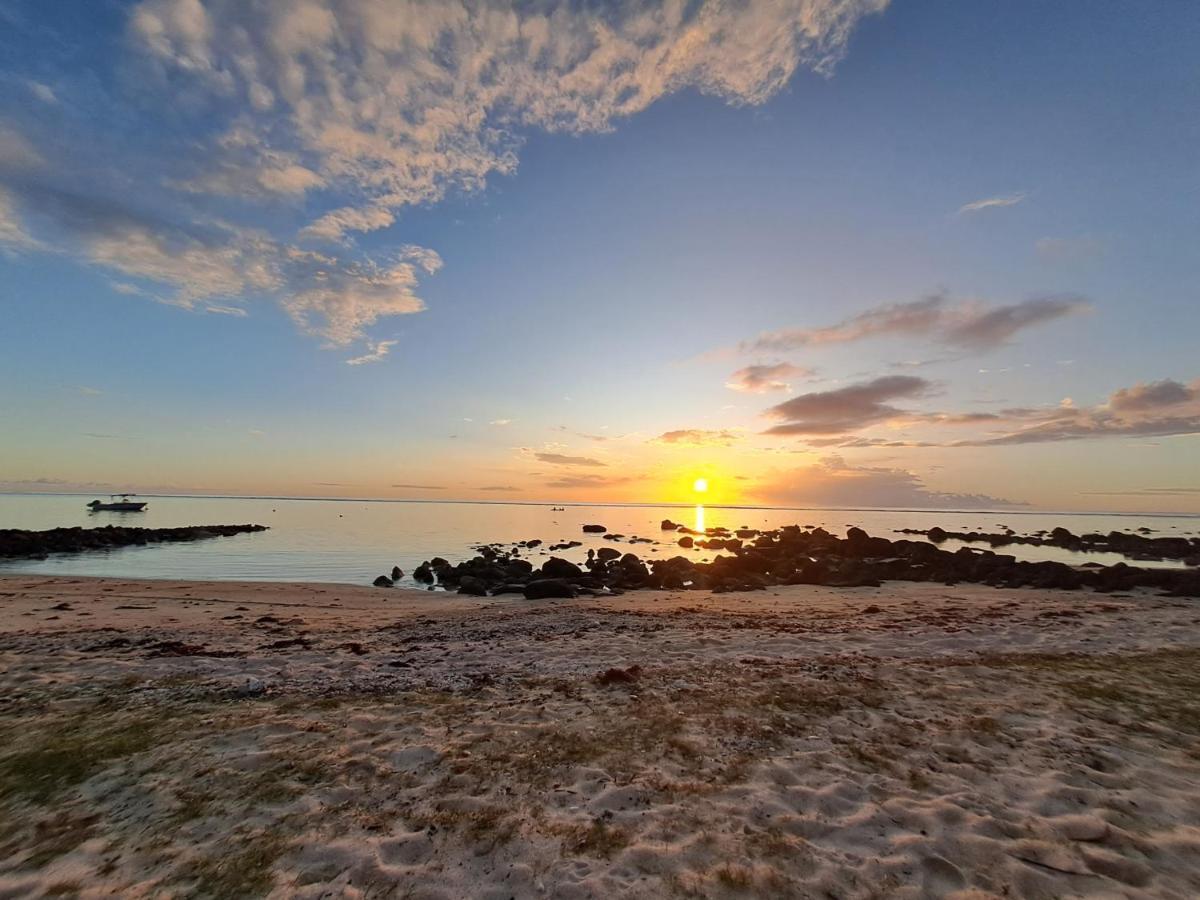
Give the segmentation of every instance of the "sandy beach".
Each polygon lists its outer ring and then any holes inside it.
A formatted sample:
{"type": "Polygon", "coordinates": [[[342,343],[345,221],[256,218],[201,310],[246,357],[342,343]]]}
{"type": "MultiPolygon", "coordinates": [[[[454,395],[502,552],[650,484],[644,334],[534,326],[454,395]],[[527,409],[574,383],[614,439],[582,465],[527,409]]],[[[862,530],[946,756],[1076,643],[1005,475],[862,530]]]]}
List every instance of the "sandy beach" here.
{"type": "Polygon", "coordinates": [[[795,586],[748,594],[645,591],[609,598],[538,602],[332,585],[143,581],[12,576],[0,580],[0,896],[555,897],[1194,897],[1200,889],[1200,605],[1146,594],[1110,595],[916,584],[850,589],[795,586]]]}

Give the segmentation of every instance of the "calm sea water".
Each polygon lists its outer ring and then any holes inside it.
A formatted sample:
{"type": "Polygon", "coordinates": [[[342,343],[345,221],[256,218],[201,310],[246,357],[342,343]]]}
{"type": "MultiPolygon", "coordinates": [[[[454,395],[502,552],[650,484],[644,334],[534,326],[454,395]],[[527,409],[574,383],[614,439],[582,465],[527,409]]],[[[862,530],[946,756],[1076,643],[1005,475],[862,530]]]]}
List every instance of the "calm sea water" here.
{"type": "MultiPolygon", "coordinates": [[[[0,528],[46,529],[56,527],[116,524],[152,527],[255,523],[271,526],[267,532],[182,544],[165,544],[51,558],[44,561],[0,562],[0,572],[152,578],[274,580],[369,584],[373,578],[397,565],[407,574],[423,560],[439,555],[455,562],[473,554],[474,545],[540,538],[548,544],[569,540],[581,540],[584,546],[556,554],[580,562],[589,547],[616,546],[646,557],[683,552],[659,530],[663,517],[693,527],[775,527],[786,524],[817,525],[839,534],[853,524],[876,536],[895,538],[894,529],[940,526],[948,530],[998,531],[1005,524],[1022,534],[1062,525],[1076,533],[1134,530],[1145,525],[1161,535],[1200,535],[1200,516],[1138,516],[1046,513],[871,510],[788,510],[744,508],[573,505],[559,511],[547,505],[479,503],[356,501],[181,497],[151,497],[143,513],[92,513],[84,508],[91,495],[0,495],[0,528]],[[584,523],[604,524],[611,531],[655,539],[659,544],[616,544],[580,531],[584,523]]],[[[1013,545],[1002,551],[1024,559],[1111,563],[1121,560],[1117,554],[1075,554],[1057,549],[1013,545]]],[[[700,551],[693,558],[706,561],[714,554],[700,551]]]]}

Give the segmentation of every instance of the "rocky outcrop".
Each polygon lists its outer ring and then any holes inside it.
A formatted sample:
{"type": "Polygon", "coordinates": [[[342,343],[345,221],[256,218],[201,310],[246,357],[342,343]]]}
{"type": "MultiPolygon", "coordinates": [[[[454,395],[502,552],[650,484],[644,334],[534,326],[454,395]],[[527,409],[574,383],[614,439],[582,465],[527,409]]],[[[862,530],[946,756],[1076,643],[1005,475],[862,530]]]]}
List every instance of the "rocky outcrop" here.
{"type": "Polygon", "coordinates": [[[1009,529],[999,533],[977,532],[951,532],[935,526],[929,529],[901,529],[896,533],[925,536],[937,545],[951,539],[971,543],[985,543],[994,548],[1012,545],[1051,546],[1078,552],[1109,552],[1118,553],[1135,560],[1151,561],[1200,559],[1200,538],[1172,537],[1148,537],[1141,534],[1119,532],[1074,534],[1066,528],[1058,527],[1049,532],[1044,531],[1022,536],[1009,529]]]}
{"type": "Polygon", "coordinates": [[[157,543],[186,542],[267,530],[266,526],[251,524],[238,525],[216,525],[161,528],[128,527],[111,525],[95,528],[70,527],[38,531],[14,529],[0,529],[0,558],[46,559],[50,554],[106,550],[157,543]]]}
{"type": "MultiPolygon", "coordinates": [[[[444,589],[476,593],[481,583],[489,594],[519,592],[538,599],[587,593],[602,594],[640,589],[709,590],[720,592],[757,590],[777,585],[811,584],[845,588],[877,585],[889,580],[979,583],[1009,588],[1025,587],[1068,590],[1088,589],[1102,593],[1152,587],[1175,596],[1200,597],[1200,572],[1193,568],[1142,568],[1121,563],[1111,566],[1075,566],[1053,561],[1029,562],[988,548],[962,547],[950,552],[927,540],[888,540],[852,527],[842,539],[820,528],[788,526],[745,537],[732,537],[725,529],[711,529],[699,541],[686,534],[679,542],[722,552],[707,563],[681,556],[649,560],[605,546],[589,552],[585,568],[553,556],[536,569],[529,561],[517,557],[518,548],[487,553],[453,566],[440,557],[416,567],[414,579],[436,581],[444,589]]],[[[1070,541],[1066,535],[1051,533],[1048,540],[1070,541]]],[[[1111,534],[1104,543],[1114,545],[1111,534]]],[[[946,540],[956,536],[944,531],[946,540]]]]}

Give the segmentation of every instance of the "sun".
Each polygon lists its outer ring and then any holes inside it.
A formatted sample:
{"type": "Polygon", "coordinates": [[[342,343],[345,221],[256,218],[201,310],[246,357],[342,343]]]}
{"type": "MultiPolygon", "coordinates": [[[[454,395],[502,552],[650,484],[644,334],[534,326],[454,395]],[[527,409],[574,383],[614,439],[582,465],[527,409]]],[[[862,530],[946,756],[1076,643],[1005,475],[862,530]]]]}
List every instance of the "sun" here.
{"type": "Polygon", "coordinates": [[[697,478],[693,484],[693,490],[697,493],[705,493],[708,489],[708,480],[704,478],[697,478]]]}

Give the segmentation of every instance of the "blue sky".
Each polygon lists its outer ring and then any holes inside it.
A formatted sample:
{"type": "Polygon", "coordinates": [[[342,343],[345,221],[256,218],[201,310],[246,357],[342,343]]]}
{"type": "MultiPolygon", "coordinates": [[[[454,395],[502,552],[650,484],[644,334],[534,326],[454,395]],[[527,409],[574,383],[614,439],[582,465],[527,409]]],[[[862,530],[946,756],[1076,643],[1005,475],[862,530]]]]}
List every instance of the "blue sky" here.
{"type": "Polygon", "coordinates": [[[1198,325],[1200,202],[1200,11],[1193,4],[842,2],[590,6],[356,2],[232,3],[194,0],[45,4],[0,2],[0,416],[0,484],[16,489],[123,488],[321,495],[654,500],[688,499],[694,477],[709,476],[712,500],[782,504],[982,506],[1005,500],[1049,508],[1200,511],[1198,325]]]}

